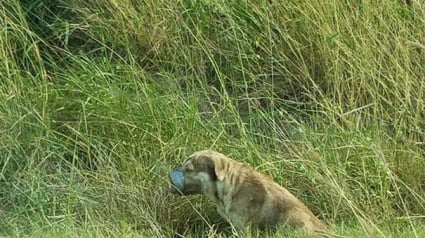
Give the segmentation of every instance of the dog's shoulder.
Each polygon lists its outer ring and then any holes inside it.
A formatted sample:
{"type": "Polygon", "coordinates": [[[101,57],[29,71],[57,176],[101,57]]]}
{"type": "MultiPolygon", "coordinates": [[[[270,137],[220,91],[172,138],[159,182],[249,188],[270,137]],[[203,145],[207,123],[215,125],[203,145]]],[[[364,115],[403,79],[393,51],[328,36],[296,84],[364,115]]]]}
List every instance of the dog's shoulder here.
{"type": "Polygon", "coordinates": [[[259,209],[265,201],[267,196],[266,187],[263,180],[262,176],[258,176],[256,172],[252,167],[248,165],[244,165],[239,171],[238,169],[239,176],[236,176],[235,187],[234,193],[232,199],[235,204],[241,204],[242,207],[249,207],[253,210],[259,209]]]}

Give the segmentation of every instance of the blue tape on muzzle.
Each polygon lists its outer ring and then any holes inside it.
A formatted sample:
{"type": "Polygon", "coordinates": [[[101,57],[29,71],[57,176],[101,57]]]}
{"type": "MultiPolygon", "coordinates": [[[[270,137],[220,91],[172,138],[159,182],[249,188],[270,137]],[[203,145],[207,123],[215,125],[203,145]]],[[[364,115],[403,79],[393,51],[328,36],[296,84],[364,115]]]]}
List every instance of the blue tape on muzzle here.
{"type": "Polygon", "coordinates": [[[181,191],[183,191],[184,187],[185,178],[184,177],[184,171],[180,168],[178,169],[176,169],[170,172],[169,177],[170,180],[175,189],[177,189],[181,191]]]}

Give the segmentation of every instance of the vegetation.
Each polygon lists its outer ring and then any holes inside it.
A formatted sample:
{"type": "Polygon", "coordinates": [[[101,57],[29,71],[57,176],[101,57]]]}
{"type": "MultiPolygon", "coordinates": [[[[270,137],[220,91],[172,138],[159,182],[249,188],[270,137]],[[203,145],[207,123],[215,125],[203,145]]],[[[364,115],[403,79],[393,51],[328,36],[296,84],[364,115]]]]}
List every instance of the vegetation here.
{"type": "Polygon", "coordinates": [[[167,172],[195,150],[211,148],[252,164],[259,170],[270,175],[302,199],[318,216],[335,229],[337,234],[349,237],[425,237],[425,3],[412,0],[409,6],[400,1],[308,1],[145,0],[96,1],[76,0],[0,0],[0,235],[9,236],[121,236],[169,237],[176,232],[192,238],[208,234],[212,237],[227,234],[229,229],[206,200],[200,197],[175,197],[167,193],[167,172]]]}

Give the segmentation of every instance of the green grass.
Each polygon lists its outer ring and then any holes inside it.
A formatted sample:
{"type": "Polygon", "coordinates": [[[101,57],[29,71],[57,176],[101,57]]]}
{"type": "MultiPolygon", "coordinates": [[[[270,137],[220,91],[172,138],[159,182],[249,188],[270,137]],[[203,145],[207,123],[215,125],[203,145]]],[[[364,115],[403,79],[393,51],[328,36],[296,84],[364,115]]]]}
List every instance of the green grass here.
{"type": "MultiPolygon", "coordinates": [[[[169,237],[176,231],[190,238],[208,234],[211,238],[227,235],[230,231],[204,197],[176,198],[166,192],[168,171],[183,161],[185,156],[197,150],[211,148],[253,165],[260,171],[270,175],[300,198],[339,235],[347,237],[425,237],[425,4],[418,0],[407,6],[400,1],[295,1],[149,0],[143,1],[29,0],[0,1],[0,236],[59,237],[169,237]]],[[[283,231],[271,237],[287,236],[283,231]]]]}

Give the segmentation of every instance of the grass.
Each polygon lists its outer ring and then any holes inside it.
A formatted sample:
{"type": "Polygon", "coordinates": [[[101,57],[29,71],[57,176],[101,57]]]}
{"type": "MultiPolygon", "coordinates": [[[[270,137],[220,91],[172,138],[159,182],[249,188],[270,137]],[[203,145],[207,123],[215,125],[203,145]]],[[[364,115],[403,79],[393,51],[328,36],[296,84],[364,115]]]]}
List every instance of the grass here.
{"type": "MultiPolygon", "coordinates": [[[[253,165],[259,170],[272,176],[304,201],[318,216],[335,229],[337,234],[346,237],[425,237],[425,199],[425,94],[425,4],[414,0],[409,6],[400,1],[292,1],[148,0],[144,1],[11,0],[0,2],[0,200],[0,236],[101,237],[168,237],[177,232],[188,237],[219,237],[229,233],[228,228],[203,197],[176,198],[167,193],[167,172],[195,150],[211,148],[253,165]]],[[[283,231],[271,237],[289,235],[283,231]]]]}

